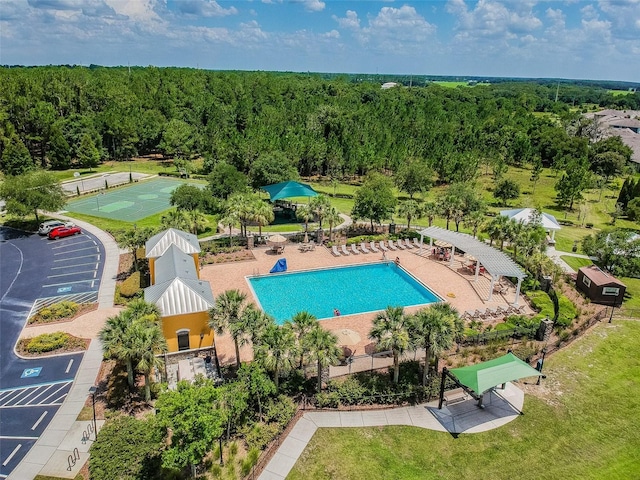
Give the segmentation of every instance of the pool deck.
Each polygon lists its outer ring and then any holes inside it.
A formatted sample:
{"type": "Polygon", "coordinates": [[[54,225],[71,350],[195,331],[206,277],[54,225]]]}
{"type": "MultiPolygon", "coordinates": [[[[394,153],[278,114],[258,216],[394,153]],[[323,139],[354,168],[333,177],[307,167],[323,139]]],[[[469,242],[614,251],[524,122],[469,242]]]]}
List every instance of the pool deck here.
{"type": "MultiPolygon", "coordinates": [[[[320,246],[312,251],[301,252],[296,244],[287,244],[283,254],[277,255],[266,248],[252,249],[255,260],[231,263],[206,265],[200,270],[200,278],[209,281],[215,297],[226,290],[237,289],[245,293],[251,302],[256,301],[245,277],[253,275],[266,275],[279,258],[287,258],[288,272],[335,266],[355,265],[379,262],[383,259],[381,253],[373,253],[335,257],[327,248],[320,246]]],[[[392,260],[398,257],[402,267],[424,283],[434,292],[458,310],[461,314],[467,310],[482,309],[500,306],[506,308],[514,301],[515,293],[513,288],[503,295],[494,292],[491,302],[486,301],[490,285],[490,279],[481,275],[477,283],[473,282],[474,276],[470,273],[466,273],[462,267],[463,258],[456,256],[452,267],[448,262],[441,262],[418,254],[418,248],[387,253],[388,260],[392,260]]],[[[365,348],[372,343],[367,336],[376,313],[366,313],[354,315],[347,315],[321,321],[322,326],[335,333],[347,329],[354,331],[361,338],[358,342],[346,345],[354,355],[369,353],[365,348]]],[[[232,340],[228,335],[217,336],[216,343],[220,360],[224,363],[235,362],[235,352],[232,340]]],[[[250,346],[246,345],[240,351],[241,361],[252,360],[252,351],[250,346]]],[[[405,311],[412,314],[421,307],[406,307],[405,311]]],[[[520,304],[529,308],[521,295],[520,304]]]]}

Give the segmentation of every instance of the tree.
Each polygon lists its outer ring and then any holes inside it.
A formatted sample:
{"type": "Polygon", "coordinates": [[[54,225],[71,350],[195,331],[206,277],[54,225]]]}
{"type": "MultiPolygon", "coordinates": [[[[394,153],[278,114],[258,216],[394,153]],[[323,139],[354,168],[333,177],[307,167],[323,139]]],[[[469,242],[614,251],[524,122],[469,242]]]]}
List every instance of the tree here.
{"type": "Polygon", "coordinates": [[[304,347],[306,335],[311,331],[318,321],[316,317],[307,311],[297,312],[292,318],[292,326],[297,338],[298,345],[298,349],[300,353],[299,368],[302,369],[304,365],[304,357],[305,349],[304,347]]]}
{"type": "Polygon", "coordinates": [[[274,324],[267,326],[260,338],[260,341],[255,351],[256,358],[265,368],[273,373],[276,390],[279,388],[279,379],[282,372],[287,371],[293,366],[296,348],[296,337],[290,322],[286,322],[281,326],[274,324]]]}
{"type": "Polygon", "coordinates": [[[481,210],[475,210],[477,211],[470,212],[463,220],[466,227],[472,229],[474,239],[477,235],[478,230],[483,224],[486,219],[485,212],[481,210]]]}
{"type": "Polygon", "coordinates": [[[6,201],[6,209],[8,213],[22,217],[33,213],[39,223],[38,210],[53,211],[59,210],[66,204],[66,197],[62,188],[56,178],[52,173],[39,170],[24,173],[18,176],[6,176],[0,187],[0,197],[6,201]]]}
{"type": "Polygon", "coordinates": [[[245,193],[248,189],[248,178],[241,172],[236,169],[236,167],[225,162],[218,162],[208,176],[207,179],[209,183],[209,190],[214,197],[221,199],[226,200],[234,193],[245,193]]]}
{"type": "Polygon", "coordinates": [[[407,218],[407,229],[410,229],[410,223],[413,218],[419,218],[422,212],[419,204],[414,200],[408,200],[400,203],[398,209],[398,215],[407,218]]]}
{"type": "Polygon", "coordinates": [[[172,119],[166,125],[160,142],[158,146],[164,155],[184,160],[188,160],[192,154],[196,141],[196,133],[192,126],[180,119],[172,119]]]}
{"type": "Polygon", "coordinates": [[[530,180],[533,184],[532,191],[534,195],[536,186],[542,172],[543,165],[539,157],[537,155],[534,159],[532,167],[532,171],[531,175],[530,180]]]}
{"type": "Polygon", "coordinates": [[[309,351],[311,360],[317,362],[317,391],[320,392],[322,388],[322,372],[327,366],[334,365],[338,363],[341,351],[337,344],[338,339],[334,334],[326,330],[316,323],[306,335],[304,338],[304,344],[305,350],[309,351]]]}
{"type": "Polygon", "coordinates": [[[411,317],[409,324],[409,331],[411,340],[415,345],[425,349],[425,366],[423,372],[423,385],[427,385],[429,367],[432,355],[443,351],[451,347],[456,336],[456,321],[457,312],[444,302],[421,310],[411,317]]]}
{"type": "Polygon", "coordinates": [[[165,229],[172,228],[185,231],[190,231],[190,222],[186,211],[177,209],[175,210],[171,210],[164,214],[161,218],[161,226],[165,229]]]}
{"type": "Polygon", "coordinates": [[[422,209],[422,215],[427,218],[428,222],[428,226],[431,227],[435,218],[436,218],[439,212],[439,206],[434,202],[425,202],[422,209]]]}
{"type": "Polygon", "coordinates": [[[504,242],[506,239],[506,235],[509,225],[510,219],[503,215],[498,215],[487,223],[484,228],[483,231],[489,235],[490,241],[490,246],[494,241],[500,240],[500,249],[503,250],[504,242]]]}
{"type": "Polygon", "coordinates": [[[257,404],[258,410],[259,420],[263,422],[262,406],[263,400],[277,392],[276,386],[273,381],[269,378],[264,369],[258,362],[250,362],[252,363],[243,364],[238,371],[238,381],[243,383],[246,387],[250,395],[249,400],[255,399],[257,404]]]}
{"type": "Polygon", "coordinates": [[[296,211],[296,217],[304,222],[305,226],[305,232],[309,231],[308,230],[308,223],[314,219],[315,215],[313,210],[310,205],[299,205],[296,211]]]}
{"type": "Polygon", "coordinates": [[[171,441],[162,454],[162,463],[164,467],[182,469],[186,467],[200,464],[211,449],[214,441],[223,435],[225,420],[223,410],[214,407],[220,399],[220,391],[208,380],[200,380],[193,384],[185,382],[179,382],[176,390],[168,390],[163,392],[158,399],[155,406],[158,423],[164,429],[166,437],[171,441]]]}
{"type": "Polygon", "coordinates": [[[432,181],[433,173],[426,163],[416,159],[410,159],[401,164],[394,178],[397,187],[401,190],[409,194],[411,201],[416,193],[424,193],[430,188],[432,181]]]}
{"type": "Polygon", "coordinates": [[[234,341],[236,356],[236,364],[239,368],[241,364],[239,346],[239,344],[244,333],[243,323],[241,320],[247,296],[243,293],[236,289],[231,290],[227,290],[217,297],[215,304],[209,311],[209,326],[214,329],[216,334],[221,334],[226,330],[228,330],[234,341]]]}
{"type": "Polygon", "coordinates": [[[17,136],[11,136],[5,144],[4,149],[2,152],[2,172],[6,175],[21,175],[29,171],[34,169],[33,161],[27,149],[21,139],[17,136]]]}
{"type": "Polygon", "coordinates": [[[596,263],[615,275],[629,277],[637,276],[640,272],[640,238],[635,231],[616,228],[617,229],[604,230],[596,234],[585,237],[582,242],[582,246],[585,253],[596,258],[596,263]]]}
{"type": "Polygon", "coordinates": [[[145,246],[146,242],[155,234],[155,229],[149,227],[137,228],[133,228],[128,230],[116,232],[115,238],[119,248],[130,250],[132,252],[134,260],[134,268],[137,272],[139,268],[138,263],[138,250],[145,246]]]}
{"type": "Polygon", "coordinates": [[[274,318],[259,309],[253,304],[249,304],[244,309],[242,313],[241,322],[243,326],[243,334],[248,337],[255,349],[256,345],[260,342],[261,337],[268,326],[275,323],[274,318]]]}
{"type": "Polygon", "coordinates": [[[254,221],[258,224],[259,230],[259,235],[262,236],[262,227],[268,225],[275,220],[275,216],[272,205],[267,202],[263,201],[256,204],[256,207],[254,215],[254,221]]]}
{"type": "Polygon", "coordinates": [[[177,207],[178,210],[183,210],[191,211],[203,208],[202,207],[202,200],[203,190],[194,185],[186,184],[186,183],[179,186],[172,191],[170,198],[170,204],[177,207]]]}
{"type": "Polygon", "coordinates": [[[163,434],[154,415],[148,415],[142,419],[124,415],[120,415],[106,421],[90,448],[89,465],[89,470],[91,477],[106,480],[138,479],[160,480],[164,473],[161,468],[161,454],[164,444],[163,434]]]}
{"type": "Polygon", "coordinates": [[[90,173],[93,168],[98,166],[101,157],[100,152],[96,147],[90,135],[85,133],[82,137],[77,151],[78,161],[83,168],[89,168],[90,173]]]}
{"type": "Polygon", "coordinates": [[[236,193],[229,197],[226,203],[226,212],[225,216],[229,215],[239,221],[241,228],[241,236],[247,236],[247,226],[250,222],[255,221],[261,208],[262,200],[258,194],[250,193],[236,193]]]}
{"type": "Polygon", "coordinates": [[[257,158],[253,163],[249,171],[251,186],[255,189],[268,185],[275,184],[291,180],[297,180],[299,177],[298,171],[290,160],[283,153],[264,153],[257,158]]]}
{"type": "Polygon", "coordinates": [[[160,327],[157,323],[148,321],[146,322],[138,322],[133,326],[134,330],[132,333],[139,343],[139,349],[140,353],[137,364],[137,368],[142,371],[145,379],[145,402],[151,402],[151,374],[154,369],[161,369],[164,365],[164,360],[159,355],[168,352],[166,340],[160,327]]]}
{"type": "Polygon", "coordinates": [[[51,168],[55,170],[62,170],[70,168],[71,164],[71,159],[70,154],[71,148],[63,134],[60,127],[56,125],[53,128],[51,133],[49,149],[47,153],[51,168]]]}
{"type": "Polygon", "coordinates": [[[568,164],[565,172],[556,184],[555,187],[557,194],[557,201],[560,206],[567,207],[572,210],[575,201],[582,199],[582,192],[591,186],[592,180],[592,175],[585,160],[576,160],[568,164]]]}
{"type": "Polygon", "coordinates": [[[356,193],[352,212],[352,216],[357,219],[370,219],[372,232],[374,222],[380,223],[385,219],[391,218],[395,210],[397,200],[393,192],[391,180],[386,177],[376,173],[368,175],[362,187],[356,193]]]}
{"type": "Polygon", "coordinates": [[[318,195],[311,198],[309,206],[317,219],[319,223],[319,228],[322,228],[322,222],[326,217],[329,211],[332,207],[329,199],[324,195],[318,195]]]}
{"type": "Polygon", "coordinates": [[[509,200],[513,200],[517,199],[520,195],[520,188],[518,183],[514,181],[508,179],[504,179],[499,181],[495,188],[493,195],[497,200],[501,201],[503,206],[507,206],[509,200]]]}
{"type": "Polygon", "coordinates": [[[338,211],[335,207],[331,207],[326,215],[326,219],[329,224],[329,238],[332,242],[333,232],[333,227],[340,224],[342,220],[338,211]]]}
{"type": "Polygon", "coordinates": [[[394,369],[393,382],[398,384],[399,378],[399,358],[402,353],[412,346],[411,343],[408,330],[408,319],[404,314],[403,307],[393,307],[389,306],[382,312],[378,313],[374,319],[372,328],[369,333],[369,337],[378,343],[379,348],[392,351],[394,364],[394,369]]]}
{"type": "Polygon", "coordinates": [[[208,223],[207,217],[199,210],[198,209],[194,210],[186,211],[186,218],[188,226],[188,229],[192,234],[197,235],[201,231],[205,229],[208,223]]]}

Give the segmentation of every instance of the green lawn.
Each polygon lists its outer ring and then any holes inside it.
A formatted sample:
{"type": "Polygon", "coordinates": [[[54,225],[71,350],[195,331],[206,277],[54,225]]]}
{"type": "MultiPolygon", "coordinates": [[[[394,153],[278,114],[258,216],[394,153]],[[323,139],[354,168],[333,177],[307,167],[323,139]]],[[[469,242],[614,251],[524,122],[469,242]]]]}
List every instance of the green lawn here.
{"type": "Polygon", "coordinates": [[[505,426],[485,433],[461,435],[455,439],[449,434],[409,427],[319,429],[287,478],[291,480],[306,479],[459,479],[463,478],[536,480],[575,479],[622,479],[637,478],[640,470],[640,425],[637,412],[640,407],[640,358],[637,354],[637,346],[640,341],[640,322],[619,321],[612,324],[602,323],[566,349],[548,358],[545,364],[546,379],[541,387],[533,387],[541,396],[526,395],[522,416],[505,426]]]}
{"type": "Polygon", "coordinates": [[[593,263],[590,259],[586,259],[565,255],[560,257],[572,268],[577,271],[579,268],[593,264],[593,263]]]}

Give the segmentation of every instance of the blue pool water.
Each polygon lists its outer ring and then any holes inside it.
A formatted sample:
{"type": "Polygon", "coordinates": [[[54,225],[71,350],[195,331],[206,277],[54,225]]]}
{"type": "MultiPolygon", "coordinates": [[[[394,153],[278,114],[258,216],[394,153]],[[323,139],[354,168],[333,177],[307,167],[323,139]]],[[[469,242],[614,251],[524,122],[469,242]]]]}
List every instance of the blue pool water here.
{"type": "Polygon", "coordinates": [[[323,269],[295,273],[273,274],[269,276],[249,277],[248,280],[263,310],[281,323],[301,311],[306,310],[320,319],[332,317],[334,309],[338,309],[342,315],[355,314],[373,311],[383,310],[388,306],[410,306],[428,304],[440,301],[439,297],[392,262],[323,269]]]}

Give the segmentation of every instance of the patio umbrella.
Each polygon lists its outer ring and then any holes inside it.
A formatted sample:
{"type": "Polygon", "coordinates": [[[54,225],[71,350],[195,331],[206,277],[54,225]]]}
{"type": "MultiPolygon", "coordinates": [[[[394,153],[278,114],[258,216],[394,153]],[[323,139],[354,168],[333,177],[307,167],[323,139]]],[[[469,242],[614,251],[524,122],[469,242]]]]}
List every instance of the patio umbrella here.
{"type": "Polygon", "coordinates": [[[309,243],[308,236],[307,230],[306,232],[305,230],[304,243],[309,243]]]}
{"type": "Polygon", "coordinates": [[[435,243],[435,245],[439,247],[448,248],[452,246],[450,243],[441,240],[437,240],[435,243]]]}
{"type": "Polygon", "coordinates": [[[274,235],[273,235],[268,238],[268,243],[273,246],[279,246],[283,245],[287,242],[287,238],[282,235],[278,234],[274,235]]]}
{"type": "Polygon", "coordinates": [[[360,335],[356,332],[350,329],[342,329],[333,333],[338,337],[338,345],[354,345],[358,343],[361,339],[360,335]]]}

